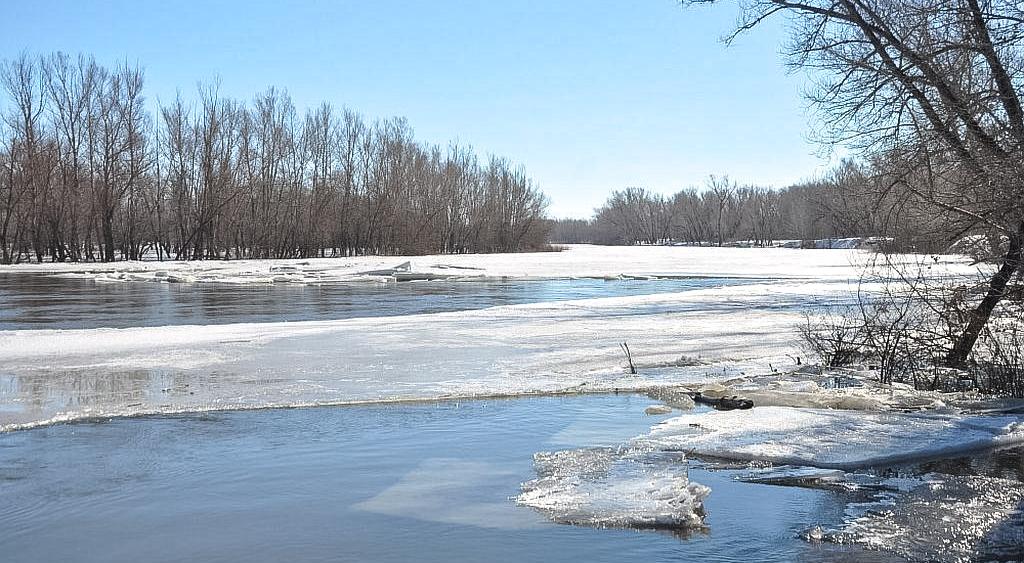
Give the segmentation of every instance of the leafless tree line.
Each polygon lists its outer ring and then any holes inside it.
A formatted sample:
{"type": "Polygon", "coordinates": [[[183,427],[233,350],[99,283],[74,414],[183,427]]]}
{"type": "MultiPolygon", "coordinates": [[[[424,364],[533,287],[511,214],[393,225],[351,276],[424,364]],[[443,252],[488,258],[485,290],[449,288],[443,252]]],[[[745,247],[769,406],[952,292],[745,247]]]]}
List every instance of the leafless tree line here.
{"type": "Polygon", "coordinates": [[[889,190],[889,197],[881,203],[875,196],[880,180],[873,165],[846,160],[823,177],[778,190],[757,186],[741,186],[725,177],[710,176],[703,188],[688,188],[669,196],[634,187],[614,192],[590,219],[568,219],[554,222],[550,237],[552,241],[562,243],[634,244],[685,243],[696,245],[721,245],[738,241],[755,246],[769,246],[781,240],[814,240],[856,237],[879,237],[891,241],[890,246],[905,250],[936,251],[949,247],[949,233],[925,224],[934,214],[923,213],[923,208],[903,205],[898,201],[900,189],[889,190]]]}
{"type": "Polygon", "coordinates": [[[757,245],[769,245],[783,233],[781,218],[783,199],[780,192],[758,187],[738,186],[725,177],[711,176],[704,191],[693,188],[683,190],[669,197],[640,187],[630,187],[613,192],[602,206],[596,210],[592,218],[555,221],[550,237],[553,242],[625,245],[640,244],[660,244],[672,242],[718,245],[737,240],[748,240],[757,245]]]}
{"type": "Polygon", "coordinates": [[[782,200],[778,192],[753,186],[739,186],[725,177],[710,176],[704,190],[686,189],[668,197],[640,188],[630,188],[614,192],[602,207],[596,211],[593,221],[597,242],[620,244],[654,244],[670,241],[720,245],[738,239],[749,240],[756,244],[769,244],[781,234],[780,219],[782,200]]]}
{"type": "Polygon", "coordinates": [[[544,246],[547,199],[519,167],[498,156],[481,160],[471,148],[454,144],[444,148],[416,141],[405,119],[367,120],[348,109],[336,110],[326,103],[300,114],[285,91],[270,87],[247,104],[222,96],[216,84],[201,86],[194,102],[179,96],[152,115],[145,106],[143,70],[132,65],[105,68],[89,57],[58,53],[38,58],[25,55],[0,64],[2,120],[0,124],[0,262],[140,259],[147,256],[181,259],[274,258],[377,254],[403,254],[518,251],[544,246]]]}

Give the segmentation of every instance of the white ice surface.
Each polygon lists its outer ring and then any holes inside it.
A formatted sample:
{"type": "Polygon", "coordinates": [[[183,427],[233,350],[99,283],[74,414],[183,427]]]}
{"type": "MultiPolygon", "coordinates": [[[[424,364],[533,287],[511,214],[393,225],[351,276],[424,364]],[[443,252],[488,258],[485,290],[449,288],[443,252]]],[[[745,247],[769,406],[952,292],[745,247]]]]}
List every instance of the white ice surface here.
{"type": "Polygon", "coordinates": [[[556,522],[603,527],[675,528],[695,528],[703,525],[703,501],[710,491],[707,487],[689,481],[685,460],[679,459],[672,463],[656,463],[649,451],[622,452],[611,448],[591,448],[535,454],[535,466],[539,477],[522,485],[523,491],[516,499],[519,504],[537,509],[556,522]]]}
{"type": "Polygon", "coordinates": [[[554,391],[580,386],[584,389],[637,388],[668,381],[693,381],[733,376],[743,370],[762,369],[768,361],[785,362],[784,355],[792,352],[792,327],[800,320],[799,308],[816,299],[826,301],[849,298],[846,284],[764,284],[655,295],[541,303],[446,313],[323,321],[112,329],[0,331],[0,427],[10,428],[55,419],[188,410],[297,405],[393,399],[410,399],[554,391]],[[672,367],[643,369],[638,377],[626,374],[619,342],[628,341],[637,364],[668,364],[682,355],[699,356],[708,364],[684,368],[672,367]]]}
{"type": "MultiPolygon", "coordinates": [[[[873,255],[862,250],[820,250],[646,246],[634,247],[612,247],[573,245],[566,251],[522,254],[485,254],[332,258],[296,260],[255,260],[172,262],[142,261],[105,264],[21,264],[2,267],[3,271],[56,273],[109,281],[132,281],[222,283],[295,283],[310,284],[371,281],[383,279],[365,272],[386,270],[409,261],[412,272],[462,278],[614,278],[622,276],[721,277],[830,280],[857,279],[857,267],[873,255]]],[[[950,256],[939,259],[939,266],[950,271],[967,272],[971,270],[965,259],[950,256]]]]}
{"type": "Polygon", "coordinates": [[[927,413],[868,412],[780,407],[756,407],[752,409],[683,415],[663,422],[653,428],[649,436],[640,439],[642,443],[663,449],[737,460],[762,460],[780,464],[800,465],[838,469],[852,469],[962,453],[1024,442],[1024,418],[1016,416],[970,416],[927,413]]]}

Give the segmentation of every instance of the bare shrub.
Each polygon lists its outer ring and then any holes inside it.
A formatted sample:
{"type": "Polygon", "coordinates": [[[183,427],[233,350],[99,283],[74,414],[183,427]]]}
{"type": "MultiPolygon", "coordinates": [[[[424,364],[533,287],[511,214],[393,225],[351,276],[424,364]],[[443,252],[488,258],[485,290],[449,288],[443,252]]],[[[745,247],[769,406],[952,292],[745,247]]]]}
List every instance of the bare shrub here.
{"type": "Polygon", "coordinates": [[[806,348],[831,367],[865,363],[877,372],[880,383],[908,383],[919,389],[950,391],[975,388],[985,392],[1024,396],[1024,305],[1020,288],[1013,289],[1000,307],[996,310],[964,367],[954,370],[945,366],[945,360],[965,325],[971,321],[973,308],[986,290],[985,273],[980,271],[976,279],[961,277],[954,279],[934,275],[931,271],[937,260],[931,257],[922,257],[897,263],[890,257],[879,256],[876,264],[870,264],[865,270],[855,304],[832,307],[807,315],[798,332],[806,348]]]}
{"type": "Polygon", "coordinates": [[[865,338],[863,325],[854,307],[844,307],[842,308],[830,308],[817,314],[807,313],[803,323],[796,328],[808,352],[818,357],[827,365],[831,367],[845,366],[864,360],[865,338]]]}
{"type": "Polygon", "coordinates": [[[987,326],[981,337],[981,351],[984,356],[974,358],[976,382],[984,389],[1001,391],[1016,397],[1024,397],[1024,303],[1014,302],[1003,308],[997,318],[987,326]]]}

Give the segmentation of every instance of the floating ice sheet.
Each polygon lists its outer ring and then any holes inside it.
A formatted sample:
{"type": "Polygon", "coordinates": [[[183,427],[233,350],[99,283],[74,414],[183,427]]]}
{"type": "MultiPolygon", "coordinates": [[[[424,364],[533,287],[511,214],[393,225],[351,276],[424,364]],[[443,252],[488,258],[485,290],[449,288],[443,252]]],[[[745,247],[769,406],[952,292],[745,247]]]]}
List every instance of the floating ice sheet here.
{"type": "Polygon", "coordinates": [[[943,456],[1024,442],[1024,418],[1015,416],[973,416],[927,413],[866,412],[780,407],[756,407],[750,410],[688,414],[673,418],[658,425],[641,441],[658,448],[726,459],[769,461],[778,464],[804,465],[822,468],[847,469],[889,464],[918,459],[943,456]]]}

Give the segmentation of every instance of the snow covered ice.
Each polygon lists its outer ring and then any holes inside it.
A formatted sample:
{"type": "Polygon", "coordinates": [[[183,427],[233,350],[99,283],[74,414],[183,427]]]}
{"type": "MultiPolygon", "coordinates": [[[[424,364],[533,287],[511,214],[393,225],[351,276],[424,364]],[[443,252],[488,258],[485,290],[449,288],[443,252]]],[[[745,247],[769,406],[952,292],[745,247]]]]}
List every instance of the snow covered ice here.
{"type": "MultiPolygon", "coordinates": [[[[132,281],[245,284],[288,283],[316,284],[346,282],[379,282],[388,277],[384,274],[408,263],[403,272],[437,276],[443,279],[523,279],[640,277],[647,278],[688,276],[831,281],[846,281],[858,278],[857,266],[867,261],[872,254],[856,250],[840,249],[810,251],[779,248],[729,248],[652,246],[610,247],[571,245],[567,251],[523,254],[469,254],[418,256],[369,256],[338,258],[180,262],[141,261],[104,264],[92,263],[27,263],[4,267],[10,272],[44,272],[107,281],[132,281]]],[[[935,264],[950,272],[969,273],[974,269],[962,258],[944,255],[935,264]]]]}
{"type": "Polygon", "coordinates": [[[640,388],[656,383],[735,374],[773,361],[785,361],[784,355],[793,351],[789,329],[799,318],[800,296],[780,287],[765,285],[739,292],[727,288],[658,295],[496,307],[474,311],[332,321],[106,329],[13,331],[0,332],[0,374],[5,424],[27,422],[64,413],[101,409],[107,414],[202,408],[231,408],[389,399],[418,399],[563,390],[584,385],[587,389],[640,388]],[[681,369],[672,367],[647,369],[640,377],[626,375],[618,342],[634,342],[634,357],[641,363],[667,362],[683,355],[703,356],[710,364],[681,369]],[[758,303],[771,303],[772,310],[760,309],[758,303]]]}
{"type": "Polygon", "coordinates": [[[1021,561],[1024,555],[1024,488],[1020,481],[981,476],[930,474],[914,479],[901,479],[904,490],[896,494],[881,494],[878,501],[861,504],[838,530],[811,529],[807,536],[814,541],[861,545],[871,549],[886,550],[909,560],[948,563],[964,563],[972,561],[1021,561]]]}
{"type": "Polygon", "coordinates": [[[644,440],[662,449],[725,459],[767,461],[776,464],[803,465],[821,468],[849,469],[892,464],[1024,443],[1024,424],[1018,416],[980,416],[928,413],[870,412],[783,407],[756,407],[746,410],[682,415],[661,423],[644,440]]]}

